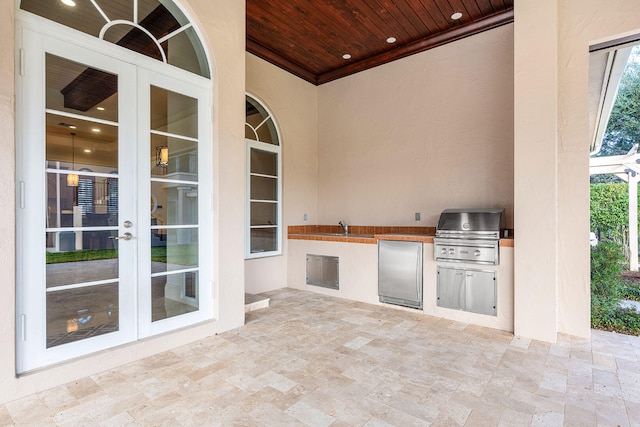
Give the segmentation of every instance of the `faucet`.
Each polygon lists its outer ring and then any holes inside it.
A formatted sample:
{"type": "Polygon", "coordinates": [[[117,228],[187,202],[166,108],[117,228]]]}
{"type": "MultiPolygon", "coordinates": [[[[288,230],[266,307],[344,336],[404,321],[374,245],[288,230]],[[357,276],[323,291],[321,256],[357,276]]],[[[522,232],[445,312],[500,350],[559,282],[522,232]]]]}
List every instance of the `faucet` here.
{"type": "Polygon", "coordinates": [[[340,220],[339,223],[340,226],[342,226],[344,234],[347,235],[348,233],[348,226],[346,222],[342,220],[340,220]]]}

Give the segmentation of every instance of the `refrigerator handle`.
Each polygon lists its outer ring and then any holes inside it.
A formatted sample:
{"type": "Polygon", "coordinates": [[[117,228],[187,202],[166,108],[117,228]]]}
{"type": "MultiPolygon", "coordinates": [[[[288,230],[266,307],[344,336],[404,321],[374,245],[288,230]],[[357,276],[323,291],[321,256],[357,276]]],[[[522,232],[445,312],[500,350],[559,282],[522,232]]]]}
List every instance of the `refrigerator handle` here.
{"type": "Polygon", "coordinates": [[[421,298],[422,298],[422,287],[420,282],[420,278],[421,270],[420,268],[422,251],[421,250],[421,246],[417,246],[416,267],[416,295],[421,298]]]}

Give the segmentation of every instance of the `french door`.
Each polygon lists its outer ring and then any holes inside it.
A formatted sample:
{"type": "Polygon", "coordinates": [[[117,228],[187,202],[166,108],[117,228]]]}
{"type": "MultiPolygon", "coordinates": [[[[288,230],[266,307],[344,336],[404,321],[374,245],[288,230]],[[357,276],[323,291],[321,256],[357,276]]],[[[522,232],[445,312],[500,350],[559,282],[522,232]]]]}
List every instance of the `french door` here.
{"type": "Polygon", "coordinates": [[[210,88],[198,78],[180,70],[163,73],[130,60],[95,49],[27,30],[23,34],[24,65],[19,85],[21,96],[18,113],[21,123],[17,154],[19,195],[17,218],[18,248],[18,372],[23,372],[212,318],[211,283],[211,161],[209,105],[210,88]]]}

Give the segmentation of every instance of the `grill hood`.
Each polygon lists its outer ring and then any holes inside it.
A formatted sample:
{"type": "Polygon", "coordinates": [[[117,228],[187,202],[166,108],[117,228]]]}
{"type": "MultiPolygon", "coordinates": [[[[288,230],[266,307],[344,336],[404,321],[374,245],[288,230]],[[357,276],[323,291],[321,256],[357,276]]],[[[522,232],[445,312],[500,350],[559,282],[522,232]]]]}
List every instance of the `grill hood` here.
{"type": "Polygon", "coordinates": [[[503,217],[504,209],[446,209],[441,214],[436,231],[436,237],[480,238],[499,239],[501,227],[503,226],[503,217]]]}

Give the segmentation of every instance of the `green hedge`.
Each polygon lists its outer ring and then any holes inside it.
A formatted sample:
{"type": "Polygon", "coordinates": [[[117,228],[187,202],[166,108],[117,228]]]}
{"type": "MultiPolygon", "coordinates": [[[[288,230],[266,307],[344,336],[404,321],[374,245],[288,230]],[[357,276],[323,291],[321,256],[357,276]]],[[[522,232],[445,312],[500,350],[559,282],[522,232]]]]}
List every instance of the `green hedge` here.
{"type": "Polygon", "coordinates": [[[625,258],[628,260],[628,183],[599,183],[591,185],[590,212],[590,221],[591,231],[598,232],[599,230],[601,238],[607,238],[621,245],[624,249],[625,258]]]}

